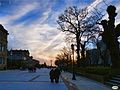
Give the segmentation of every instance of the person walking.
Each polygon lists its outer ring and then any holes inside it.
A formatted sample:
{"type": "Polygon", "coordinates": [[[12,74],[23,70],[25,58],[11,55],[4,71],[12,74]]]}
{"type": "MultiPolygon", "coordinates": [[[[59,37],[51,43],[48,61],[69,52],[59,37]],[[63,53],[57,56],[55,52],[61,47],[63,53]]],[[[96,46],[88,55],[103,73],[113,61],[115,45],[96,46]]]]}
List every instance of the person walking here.
{"type": "Polygon", "coordinates": [[[55,82],[58,83],[59,83],[59,78],[61,73],[59,68],[56,68],[54,71],[55,82]]]}
{"type": "Polygon", "coordinates": [[[53,83],[55,78],[54,73],[54,69],[51,69],[49,73],[51,82],[53,83]]]}

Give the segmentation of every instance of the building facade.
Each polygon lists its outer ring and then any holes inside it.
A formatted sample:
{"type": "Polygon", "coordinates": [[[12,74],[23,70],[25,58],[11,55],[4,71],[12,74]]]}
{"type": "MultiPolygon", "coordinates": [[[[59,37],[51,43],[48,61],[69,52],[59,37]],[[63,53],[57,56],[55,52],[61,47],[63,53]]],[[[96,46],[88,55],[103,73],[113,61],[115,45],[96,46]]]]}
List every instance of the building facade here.
{"type": "Polygon", "coordinates": [[[29,50],[14,50],[10,49],[12,50],[8,51],[8,66],[7,64],[9,70],[10,69],[19,69],[21,67],[25,66],[26,62],[29,60],[30,56],[28,55],[30,55],[29,50]]]}
{"type": "Polygon", "coordinates": [[[28,60],[29,58],[29,54],[30,56],[29,50],[14,50],[10,49],[12,50],[8,51],[8,60],[11,61],[15,61],[28,60]]]}
{"type": "Polygon", "coordinates": [[[4,28],[0,23],[0,69],[6,69],[7,67],[7,46],[8,40],[7,42],[8,31],[4,29],[4,28]]]}
{"type": "Polygon", "coordinates": [[[99,59],[99,54],[98,49],[90,49],[92,50],[87,50],[86,52],[86,56],[87,64],[90,65],[98,65],[99,63],[100,57],[99,59]]]}
{"type": "Polygon", "coordinates": [[[15,69],[24,68],[24,69],[29,67],[30,66],[36,66],[34,65],[39,64],[39,61],[38,61],[32,58],[34,57],[30,56],[30,54],[29,50],[20,50],[22,49],[18,50],[14,50],[10,49],[12,50],[8,51],[8,68],[11,69],[15,69]]]}
{"type": "Polygon", "coordinates": [[[110,53],[108,49],[106,49],[106,46],[103,41],[99,41],[97,44],[97,49],[93,49],[89,50],[86,51],[86,57],[88,65],[96,65],[107,66],[111,66],[112,65],[110,53]]]}

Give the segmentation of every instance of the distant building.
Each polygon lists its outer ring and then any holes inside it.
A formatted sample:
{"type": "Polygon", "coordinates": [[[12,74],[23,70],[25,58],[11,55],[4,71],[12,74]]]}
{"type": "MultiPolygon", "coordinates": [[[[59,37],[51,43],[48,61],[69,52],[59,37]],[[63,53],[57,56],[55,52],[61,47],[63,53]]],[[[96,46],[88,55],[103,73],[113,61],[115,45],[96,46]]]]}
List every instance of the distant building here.
{"type": "Polygon", "coordinates": [[[8,40],[7,42],[8,31],[4,29],[4,28],[0,23],[0,69],[6,69],[7,67],[7,46],[8,40]]]}
{"type": "Polygon", "coordinates": [[[12,50],[8,51],[8,60],[10,61],[14,61],[14,60],[18,61],[25,60],[29,59],[29,54],[30,56],[29,50],[14,50],[10,49],[12,50]]]}
{"type": "Polygon", "coordinates": [[[35,59],[31,58],[32,56],[30,58],[27,62],[27,66],[29,67],[36,66],[36,68],[38,64],[39,66],[39,61],[35,59]]]}
{"type": "Polygon", "coordinates": [[[90,49],[92,50],[87,50],[86,53],[87,64],[90,65],[98,65],[99,63],[99,58],[100,60],[99,55],[99,53],[97,49],[90,49]]]}
{"type": "Polygon", "coordinates": [[[86,53],[87,64],[90,65],[98,65],[107,66],[111,66],[112,65],[111,60],[111,58],[110,53],[108,49],[106,49],[106,46],[103,41],[99,41],[97,44],[97,49],[95,49],[87,50],[86,53]]]}
{"type": "Polygon", "coordinates": [[[29,50],[14,50],[10,49],[12,50],[8,51],[8,66],[7,64],[9,70],[10,69],[18,69],[23,66],[25,66],[25,63],[29,60],[30,56],[28,55],[30,55],[29,50]]]}
{"type": "Polygon", "coordinates": [[[39,61],[38,61],[32,58],[34,57],[30,56],[30,54],[29,50],[11,50],[9,51],[8,52],[8,68],[11,69],[17,69],[22,68],[20,67],[26,68],[30,66],[36,66],[34,65],[39,64],[39,61]]]}

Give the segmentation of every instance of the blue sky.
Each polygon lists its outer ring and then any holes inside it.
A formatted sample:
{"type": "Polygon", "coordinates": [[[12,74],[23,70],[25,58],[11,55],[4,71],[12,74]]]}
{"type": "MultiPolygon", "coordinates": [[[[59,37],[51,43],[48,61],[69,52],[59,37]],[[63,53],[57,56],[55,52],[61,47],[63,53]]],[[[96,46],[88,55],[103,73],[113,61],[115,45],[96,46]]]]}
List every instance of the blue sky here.
{"type": "MultiPolygon", "coordinates": [[[[49,62],[49,60],[55,57],[55,56],[62,47],[66,45],[64,41],[65,34],[61,32],[57,29],[58,25],[56,22],[59,15],[64,12],[65,9],[70,6],[76,6],[79,8],[83,8],[87,6],[89,6],[90,11],[91,10],[94,10],[94,7],[105,12],[106,7],[105,3],[102,2],[103,0],[0,0],[0,23],[7,29],[9,33],[8,40],[8,48],[11,49],[29,49],[32,56],[33,54],[34,58],[39,59],[42,64],[45,61],[49,62]]],[[[104,0],[105,1],[107,5],[113,4],[114,6],[115,4],[118,9],[119,12],[120,8],[120,0],[104,0]]],[[[119,20],[119,15],[120,17],[119,13],[117,19],[118,19],[117,23],[119,20]]],[[[106,18],[107,16],[103,17],[106,18]]]]}

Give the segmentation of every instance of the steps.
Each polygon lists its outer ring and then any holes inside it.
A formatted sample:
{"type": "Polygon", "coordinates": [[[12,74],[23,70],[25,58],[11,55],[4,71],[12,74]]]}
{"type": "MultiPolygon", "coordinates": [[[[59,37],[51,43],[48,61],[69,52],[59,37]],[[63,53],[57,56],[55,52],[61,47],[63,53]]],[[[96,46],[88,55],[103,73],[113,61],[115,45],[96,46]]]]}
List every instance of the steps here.
{"type": "Polygon", "coordinates": [[[120,89],[120,74],[118,74],[116,75],[109,80],[104,84],[106,84],[112,87],[113,86],[118,86],[120,89]]]}

